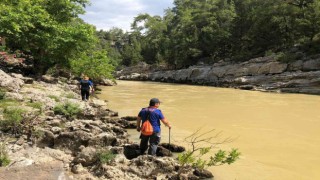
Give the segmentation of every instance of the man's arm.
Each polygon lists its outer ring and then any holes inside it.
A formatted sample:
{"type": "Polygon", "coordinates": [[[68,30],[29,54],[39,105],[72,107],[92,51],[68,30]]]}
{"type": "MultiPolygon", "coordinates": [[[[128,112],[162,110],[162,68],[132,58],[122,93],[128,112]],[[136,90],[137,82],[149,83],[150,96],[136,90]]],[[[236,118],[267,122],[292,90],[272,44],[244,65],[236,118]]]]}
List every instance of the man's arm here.
{"type": "Polygon", "coordinates": [[[171,126],[166,118],[162,118],[164,119],[161,119],[162,123],[170,129],[171,129],[171,126]]]}
{"type": "Polygon", "coordinates": [[[140,128],[141,124],[140,126],[141,122],[141,117],[139,115],[137,118],[137,131],[140,132],[141,126],[140,128]]]}

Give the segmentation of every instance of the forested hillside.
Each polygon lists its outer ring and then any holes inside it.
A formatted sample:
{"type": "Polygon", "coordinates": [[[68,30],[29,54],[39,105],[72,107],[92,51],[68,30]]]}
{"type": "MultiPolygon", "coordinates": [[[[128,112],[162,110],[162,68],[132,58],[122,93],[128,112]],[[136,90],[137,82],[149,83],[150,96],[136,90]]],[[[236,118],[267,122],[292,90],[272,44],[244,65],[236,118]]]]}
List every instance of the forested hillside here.
{"type": "Polygon", "coordinates": [[[29,57],[35,66],[36,73],[44,73],[51,69],[61,68],[70,69],[77,74],[85,73],[94,78],[103,77],[110,77],[114,68],[122,65],[129,66],[142,62],[163,66],[169,69],[179,69],[200,63],[211,64],[220,60],[229,61],[246,61],[252,58],[275,54],[280,61],[292,61],[320,52],[320,0],[196,0],[174,0],[173,8],[166,9],[163,17],[146,14],[140,14],[135,17],[130,32],[126,32],[116,27],[107,31],[97,31],[95,27],[84,22],[78,15],[85,13],[84,8],[89,4],[89,0],[1,0],[0,5],[0,35],[2,42],[1,51],[8,51],[23,57],[29,57]]]}
{"type": "Polygon", "coordinates": [[[319,53],[320,42],[319,38],[320,28],[320,0],[314,0],[207,0],[174,0],[174,7],[170,9],[166,9],[164,17],[141,14],[137,16],[132,24],[132,32],[126,34],[120,29],[115,28],[106,32],[102,31],[98,32],[99,36],[103,41],[102,46],[108,46],[111,53],[112,58],[121,64],[129,66],[142,61],[152,64],[163,64],[173,68],[181,68],[200,63],[211,63],[216,62],[222,59],[233,61],[246,61],[251,58],[268,55],[275,53],[279,60],[286,61],[295,60],[312,54],[319,53]]]}

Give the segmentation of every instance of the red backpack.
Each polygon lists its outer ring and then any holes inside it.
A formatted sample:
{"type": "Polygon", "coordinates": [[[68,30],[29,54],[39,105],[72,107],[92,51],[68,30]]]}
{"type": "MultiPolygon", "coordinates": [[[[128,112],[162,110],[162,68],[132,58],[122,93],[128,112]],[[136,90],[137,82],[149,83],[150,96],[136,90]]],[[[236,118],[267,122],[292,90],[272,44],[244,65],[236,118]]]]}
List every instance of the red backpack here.
{"type": "Polygon", "coordinates": [[[150,112],[148,108],[148,113],[147,118],[143,123],[141,127],[141,133],[146,136],[149,136],[153,134],[153,128],[151,123],[150,122],[150,112]]]}

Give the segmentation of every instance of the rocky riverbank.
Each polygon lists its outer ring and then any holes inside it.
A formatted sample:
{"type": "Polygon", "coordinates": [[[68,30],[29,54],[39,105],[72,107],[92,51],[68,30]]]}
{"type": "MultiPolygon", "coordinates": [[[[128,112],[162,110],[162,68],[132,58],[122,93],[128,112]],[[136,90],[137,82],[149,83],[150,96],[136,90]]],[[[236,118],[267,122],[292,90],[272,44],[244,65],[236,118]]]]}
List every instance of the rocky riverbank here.
{"type": "MultiPolygon", "coordinates": [[[[165,144],[158,149],[157,157],[146,155],[139,155],[137,151],[139,145],[129,142],[126,128],[135,128],[135,117],[118,117],[118,113],[108,109],[107,102],[97,99],[93,99],[89,102],[81,101],[78,93],[77,82],[72,80],[43,76],[40,81],[14,73],[8,74],[0,69],[0,128],[1,140],[0,149],[1,161],[0,165],[8,165],[0,168],[0,179],[8,180],[45,179],[159,179],[200,179],[212,177],[212,173],[205,171],[199,171],[190,167],[181,168],[177,161],[171,157],[172,153],[167,149],[165,144]],[[178,177],[178,171],[182,174],[178,177]],[[6,157],[9,161],[5,161],[6,157]]],[[[181,151],[185,150],[177,148],[181,151]]]]}
{"type": "Polygon", "coordinates": [[[315,94],[320,94],[320,55],[317,55],[292,62],[287,63],[278,61],[275,56],[263,57],[252,59],[248,61],[240,63],[228,62],[219,62],[212,65],[204,65],[192,66],[186,69],[174,70],[160,70],[146,64],[142,64],[132,67],[126,68],[116,73],[116,77],[121,80],[157,81],[159,82],[182,83],[189,84],[204,85],[220,87],[228,87],[248,90],[252,90],[276,92],[296,93],[315,94]]]}

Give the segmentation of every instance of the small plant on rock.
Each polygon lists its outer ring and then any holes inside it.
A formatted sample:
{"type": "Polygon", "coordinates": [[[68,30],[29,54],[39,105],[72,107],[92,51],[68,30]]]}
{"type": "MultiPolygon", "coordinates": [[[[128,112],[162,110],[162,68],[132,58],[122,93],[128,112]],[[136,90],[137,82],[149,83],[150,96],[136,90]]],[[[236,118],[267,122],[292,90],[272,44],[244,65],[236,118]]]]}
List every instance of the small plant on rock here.
{"type": "Polygon", "coordinates": [[[0,100],[3,100],[5,95],[5,91],[1,89],[0,90],[0,100]]]}
{"type": "Polygon", "coordinates": [[[57,96],[53,95],[49,95],[48,97],[56,101],[56,102],[60,102],[59,98],[57,96]]]}
{"type": "Polygon", "coordinates": [[[40,102],[31,102],[27,103],[27,106],[34,107],[32,108],[39,109],[40,113],[40,115],[43,111],[43,104],[40,102]]]}
{"type": "Polygon", "coordinates": [[[64,96],[66,96],[66,98],[73,99],[75,99],[75,95],[72,93],[68,93],[64,96]]]}
{"type": "Polygon", "coordinates": [[[23,114],[25,111],[25,110],[18,108],[5,108],[3,113],[4,119],[0,124],[1,128],[6,131],[10,130],[14,133],[16,134],[20,132],[21,123],[23,119],[24,119],[23,114]]]}
{"type": "Polygon", "coordinates": [[[201,170],[211,166],[217,166],[225,164],[229,164],[233,163],[239,158],[240,154],[237,149],[233,149],[229,152],[227,153],[226,151],[222,150],[217,150],[219,151],[212,156],[210,156],[208,160],[203,157],[209,155],[209,154],[213,148],[220,144],[226,143],[231,141],[229,138],[224,140],[220,142],[212,142],[213,139],[218,137],[220,133],[218,133],[214,136],[209,137],[205,137],[205,134],[206,135],[214,131],[215,130],[212,130],[202,134],[200,134],[200,129],[194,133],[190,136],[185,139],[186,142],[193,147],[189,150],[183,153],[179,154],[178,159],[178,160],[182,167],[181,168],[179,173],[179,175],[186,165],[190,165],[195,168],[197,168],[201,170]]]}
{"type": "Polygon", "coordinates": [[[103,150],[105,151],[102,151],[97,154],[98,156],[99,162],[102,164],[109,164],[115,159],[116,155],[117,154],[113,154],[111,151],[107,150],[103,150]]]}
{"type": "Polygon", "coordinates": [[[6,166],[10,164],[10,160],[7,152],[5,142],[0,142],[0,167],[2,167],[6,166]]]}
{"type": "Polygon", "coordinates": [[[77,116],[80,112],[81,110],[78,104],[73,104],[75,103],[66,102],[68,103],[60,104],[56,105],[53,110],[54,110],[55,115],[56,114],[64,115],[68,118],[71,118],[77,116]]]}

